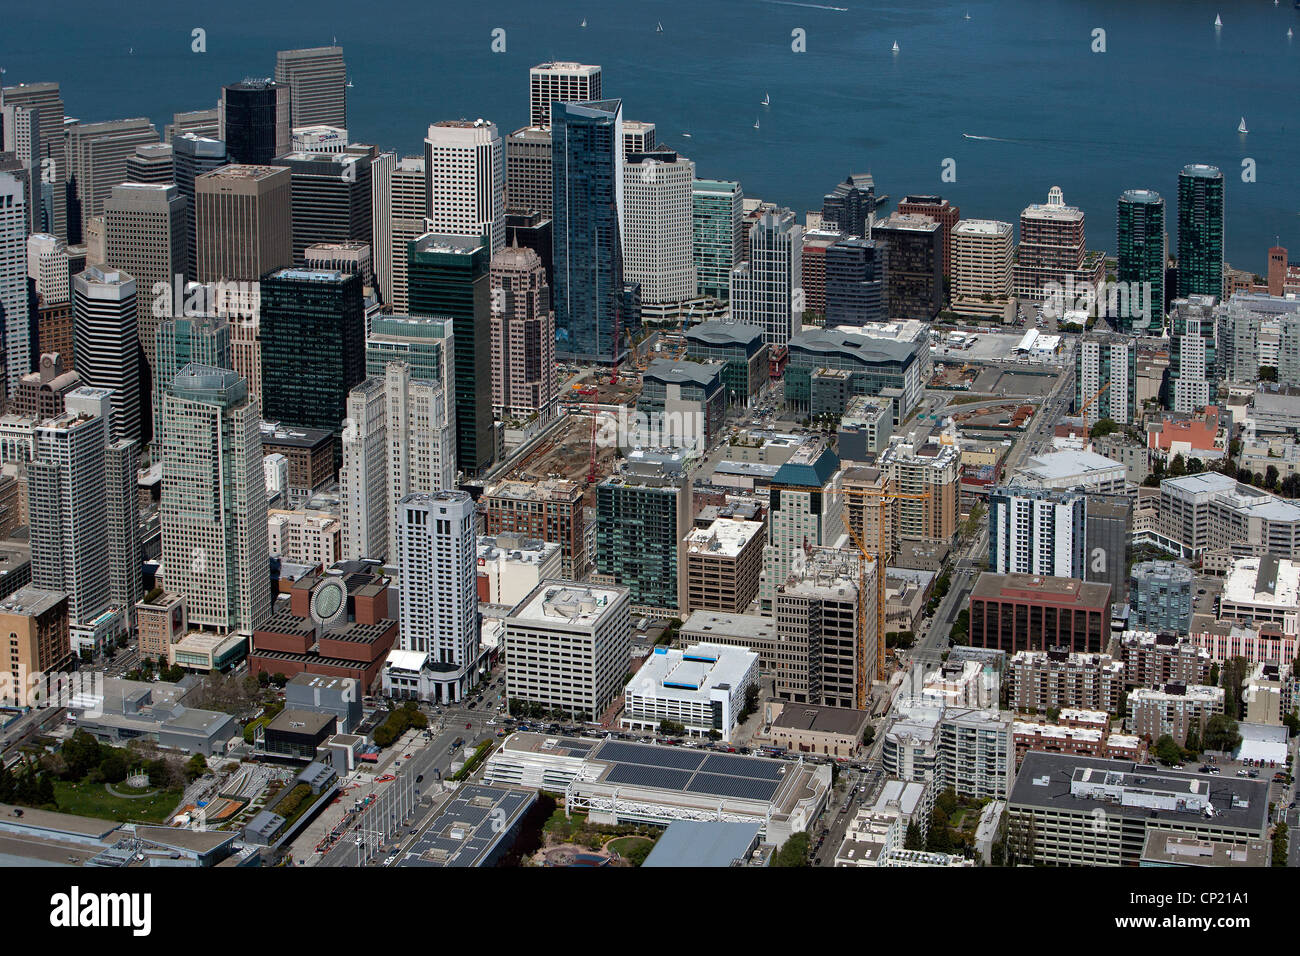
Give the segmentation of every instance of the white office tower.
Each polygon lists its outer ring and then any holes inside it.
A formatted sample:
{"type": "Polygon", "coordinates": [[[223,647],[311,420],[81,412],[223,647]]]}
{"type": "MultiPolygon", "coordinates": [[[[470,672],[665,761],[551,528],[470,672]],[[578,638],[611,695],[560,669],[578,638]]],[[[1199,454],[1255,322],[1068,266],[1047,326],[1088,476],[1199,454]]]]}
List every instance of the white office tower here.
{"type": "Polygon", "coordinates": [[[346,560],[369,558],[383,559],[388,553],[387,393],[384,378],[373,375],[352,389],[347,397],[347,414],[342,435],[342,466],[339,474],[342,524],[342,557],[346,560]]]}
{"type": "MultiPolygon", "coordinates": [[[[388,480],[390,509],[408,494],[438,492],[456,487],[456,467],[454,419],[448,412],[447,397],[440,383],[414,378],[411,367],[402,362],[389,362],[385,370],[385,385],[387,412],[388,480]]],[[[395,525],[390,512],[389,559],[396,554],[395,525]]]]}
{"type": "Polygon", "coordinates": [[[602,99],[601,84],[601,66],[569,62],[549,62],[530,68],[530,125],[545,127],[551,126],[551,104],[556,101],[569,102],[588,102],[602,99]]]}
{"type": "Polygon", "coordinates": [[[385,305],[392,305],[392,258],[393,254],[391,201],[392,175],[397,163],[397,155],[393,152],[380,152],[371,160],[371,191],[372,253],[376,286],[381,302],[385,305]]]}
{"type": "Polygon", "coordinates": [[[750,259],[738,265],[731,273],[730,296],[731,318],[735,321],[763,328],[765,341],[769,346],[785,345],[800,327],[803,308],[802,271],[802,229],[790,209],[766,210],[749,232],[750,259]]]}
{"type": "Polygon", "coordinates": [[[137,331],[136,281],[130,274],[91,266],[73,279],[73,334],[76,345],[76,370],[89,387],[113,389],[113,433],[115,438],[140,442],[142,436],[141,395],[139,356],[140,344],[137,331]]]}
{"type": "Polygon", "coordinates": [[[134,626],[136,602],[141,598],[141,546],[137,481],[139,446],[135,441],[114,439],[112,435],[112,390],[82,386],[67,393],[64,398],[66,411],[95,417],[103,423],[102,432],[107,442],[104,454],[104,502],[109,552],[109,598],[111,607],[121,611],[127,627],[134,626]]]}
{"type": "Polygon", "coordinates": [[[17,173],[24,183],[28,233],[36,233],[45,230],[45,218],[42,200],[43,190],[41,156],[40,117],[37,111],[14,105],[3,103],[0,95],[0,121],[2,125],[4,152],[12,154],[12,159],[7,162],[16,165],[18,169],[9,168],[17,173]]]}
{"type": "Polygon", "coordinates": [[[249,634],[269,617],[271,609],[266,484],[263,465],[260,409],[245,380],[232,371],[192,363],[179,372],[165,394],[161,448],[162,478],[161,505],[162,572],[167,590],[186,598],[190,624],[204,628],[249,634]]]}
{"type": "Polygon", "coordinates": [[[137,325],[139,338],[148,368],[155,368],[155,339],[160,316],[155,315],[154,303],[160,286],[171,289],[177,276],[183,276],[186,268],[186,207],[184,199],[175,185],[124,183],[114,187],[105,208],[105,264],[107,268],[119,270],[133,277],[137,284],[137,325]]]}
{"type": "Polygon", "coordinates": [[[391,175],[388,205],[390,210],[388,247],[391,261],[391,302],[395,314],[409,314],[409,288],[408,284],[409,258],[409,243],[427,233],[428,209],[428,188],[426,182],[426,160],[421,157],[404,157],[396,163],[391,175]]]}
{"type": "Polygon", "coordinates": [[[650,305],[678,302],[695,297],[696,276],[693,252],[693,199],[694,163],[667,150],[650,153],[635,153],[623,167],[623,220],[621,224],[624,282],[641,284],[641,303],[650,305]]]}
{"type": "Polygon", "coordinates": [[[319,125],[347,127],[346,97],[347,77],[342,47],[336,46],[324,47],[281,51],[277,52],[275,82],[288,86],[290,93],[291,127],[319,125]]]}
{"type": "Polygon", "coordinates": [[[133,464],[129,491],[124,501],[120,470],[135,448],[134,443],[116,444],[112,438],[112,402],[108,390],[80,388],[68,394],[64,413],[37,426],[33,460],[28,463],[28,504],[30,519],[32,582],[35,586],[67,593],[74,650],[99,650],[122,630],[121,603],[134,592],[125,577],[134,571],[138,583],[140,554],[138,536],[113,541],[113,532],[122,533],[121,520],[135,501],[133,464]]]}
{"type": "Polygon", "coordinates": [[[31,370],[31,332],[28,302],[26,250],[28,234],[27,213],[22,180],[9,173],[0,171],[0,310],[3,314],[2,334],[5,357],[7,391],[11,394],[16,390],[19,380],[31,370]]]}
{"type": "Polygon", "coordinates": [[[47,306],[70,301],[70,276],[69,259],[65,243],[54,235],[41,233],[29,236],[27,243],[27,276],[34,282],[36,292],[47,306]]]}
{"type": "Polygon", "coordinates": [[[1072,578],[1084,578],[1087,511],[1087,495],[1079,493],[1022,488],[993,488],[989,495],[989,571],[999,574],[1014,573],[1072,578]]]}
{"type": "Polygon", "coordinates": [[[473,672],[479,655],[480,623],[476,585],[476,547],[474,502],[469,493],[454,490],[406,495],[397,503],[397,562],[400,578],[400,649],[425,655],[426,666],[436,673],[434,699],[441,704],[462,700],[475,680],[473,672]]]}
{"type": "Polygon", "coordinates": [[[504,149],[502,139],[494,123],[481,119],[438,122],[429,126],[425,142],[428,224],[428,232],[476,238],[485,237],[492,255],[505,247],[504,192],[504,149]]]}

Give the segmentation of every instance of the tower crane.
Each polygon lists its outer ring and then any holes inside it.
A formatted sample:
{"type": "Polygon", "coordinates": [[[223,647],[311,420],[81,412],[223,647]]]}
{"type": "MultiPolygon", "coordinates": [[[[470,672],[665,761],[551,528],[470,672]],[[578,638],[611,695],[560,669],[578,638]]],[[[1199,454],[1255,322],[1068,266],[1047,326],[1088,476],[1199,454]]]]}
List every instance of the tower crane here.
{"type": "Polygon", "coordinates": [[[886,540],[885,517],[887,503],[899,500],[930,500],[932,496],[929,492],[920,494],[845,488],[846,506],[843,513],[844,523],[860,554],[857,644],[855,656],[856,705],[859,710],[867,710],[866,661],[867,653],[865,603],[863,599],[866,587],[865,574],[867,557],[873,558],[877,579],[877,601],[876,670],[878,680],[883,675],[885,667],[885,650],[886,570],[890,549],[886,540]],[[873,554],[865,541],[865,506],[863,510],[864,528],[860,533],[850,519],[847,499],[853,497],[863,501],[871,499],[877,509],[878,542],[873,554]]]}
{"type": "Polygon", "coordinates": [[[1083,439],[1086,446],[1088,438],[1089,428],[1086,413],[1087,409],[1110,388],[1110,384],[1106,383],[1081,406],[1079,413],[1083,422],[1083,439]]]}

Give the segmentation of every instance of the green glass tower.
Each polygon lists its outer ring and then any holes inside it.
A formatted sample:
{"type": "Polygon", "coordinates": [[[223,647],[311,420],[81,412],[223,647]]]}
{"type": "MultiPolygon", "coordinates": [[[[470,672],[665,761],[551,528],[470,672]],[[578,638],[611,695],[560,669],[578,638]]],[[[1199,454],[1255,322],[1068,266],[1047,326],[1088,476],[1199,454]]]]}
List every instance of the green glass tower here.
{"type": "Polygon", "coordinates": [[[1150,317],[1139,317],[1131,310],[1114,318],[1118,331],[1126,333],[1140,332],[1149,327],[1159,330],[1163,323],[1165,297],[1164,280],[1166,255],[1165,206],[1163,198],[1153,190],[1132,189],[1124,192],[1119,199],[1117,214],[1117,281],[1141,288],[1147,283],[1150,290],[1149,300],[1144,295],[1143,302],[1150,305],[1150,317]]]}
{"type": "Polygon", "coordinates": [[[1224,179],[1218,167],[1200,164],[1184,166],[1179,176],[1178,189],[1178,296],[1205,295],[1221,297],[1223,293],[1224,261],[1224,179]]]}
{"type": "Polygon", "coordinates": [[[411,315],[450,319],[455,343],[453,354],[453,392],[458,466],[468,475],[480,474],[493,462],[495,448],[491,399],[491,356],[489,275],[490,249],[482,239],[427,233],[408,245],[408,284],[409,306],[411,315]]]}

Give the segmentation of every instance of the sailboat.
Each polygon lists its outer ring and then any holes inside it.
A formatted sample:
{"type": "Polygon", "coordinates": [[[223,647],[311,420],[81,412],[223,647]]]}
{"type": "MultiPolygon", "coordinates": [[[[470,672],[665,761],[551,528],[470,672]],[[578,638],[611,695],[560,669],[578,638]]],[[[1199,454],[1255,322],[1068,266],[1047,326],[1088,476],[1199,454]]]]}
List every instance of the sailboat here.
{"type": "Polygon", "coordinates": [[[754,123],[753,128],[757,130],[760,129],[760,123],[759,118],[756,118],[755,125],[754,123]]]}
{"type": "Polygon", "coordinates": [[[1214,25],[1216,29],[1221,28],[1223,24],[1220,15],[1216,14],[1214,25]]]}
{"type": "Polygon", "coordinates": [[[972,19],[968,9],[964,16],[965,21],[966,20],[970,20],[972,19]]]}
{"type": "Polygon", "coordinates": [[[346,88],[350,89],[354,88],[354,84],[352,80],[349,78],[346,84],[346,88]]]}
{"type": "Polygon", "coordinates": [[[659,33],[663,33],[664,31],[661,21],[657,21],[657,25],[656,32],[659,33]]]}
{"type": "Polygon", "coordinates": [[[1248,131],[1245,120],[1243,115],[1240,120],[1238,128],[1238,133],[1243,134],[1247,133],[1248,131]]]}
{"type": "Polygon", "coordinates": [[[1293,30],[1292,28],[1288,28],[1287,35],[1288,39],[1293,38],[1294,34],[1293,35],[1293,30]]]}
{"type": "Polygon", "coordinates": [[[587,21],[584,17],[580,24],[581,29],[582,28],[586,28],[587,26],[587,21]]]}
{"type": "Polygon", "coordinates": [[[766,91],[764,97],[760,104],[765,107],[770,106],[770,97],[766,91]]]}
{"type": "Polygon", "coordinates": [[[892,49],[892,53],[896,53],[900,52],[900,48],[898,42],[894,41],[892,49]]]}

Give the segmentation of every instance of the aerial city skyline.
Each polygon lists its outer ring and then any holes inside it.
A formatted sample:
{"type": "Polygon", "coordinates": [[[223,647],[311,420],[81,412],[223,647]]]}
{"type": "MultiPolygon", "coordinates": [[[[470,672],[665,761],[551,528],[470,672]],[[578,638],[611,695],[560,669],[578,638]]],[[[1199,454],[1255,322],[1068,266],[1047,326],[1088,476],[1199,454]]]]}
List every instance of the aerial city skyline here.
{"type": "MultiPolygon", "coordinates": [[[[764,54],[828,69],[815,102],[786,63],[754,82],[742,117],[724,63],[678,54],[680,86],[664,81],[654,43],[696,52],[718,39],[714,4],[700,11],[472,11],[449,21],[444,77],[475,58],[467,89],[421,91],[419,138],[393,134],[401,70],[341,29],[328,45],[282,44],[278,13],[246,40],[222,26],[142,24],[115,61],[155,78],[138,104],[116,77],[108,111],[73,56],[25,54],[0,83],[0,630],[0,865],[108,869],[294,867],[319,880],[336,868],[670,867],[995,869],[1012,886],[1032,866],[1166,867],[1173,893],[1183,866],[1232,868],[1218,899],[1165,898],[1119,881],[1097,900],[1106,927],[1251,928],[1250,869],[1299,866],[1300,784],[1300,218],[1287,113],[1296,73],[1260,92],[1229,83],[1202,104],[1117,128],[1110,63],[1161,26],[1199,48],[1133,100],[1147,107],[1266,27],[1287,63],[1300,3],[1251,10],[1125,13],[1108,2],[1042,13],[993,2],[918,13],[772,0],[731,4],[738,38],[763,31],[764,54]],[[1025,66],[1028,91],[988,79],[981,108],[914,102],[951,44],[1001,52],[1008,41],[982,21],[1046,36],[1063,52],[1060,75],[1025,66]],[[241,66],[150,120],[182,51],[158,52],[164,27],[205,75],[242,43],[241,66]],[[1077,138],[990,120],[987,104],[1058,98],[1069,94],[1077,138]],[[602,56],[522,56],[561,37],[592,51],[615,19],[624,38],[602,56]],[[858,127],[855,82],[876,83],[879,131],[858,127]],[[856,78],[844,59],[866,35],[877,48],[856,78]],[[831,135],[789,146],[814,121],[831,135]],[[632,32],[643,72],[627,68],[632,32]]],[[[47,896],[51,927],[113,925],[147,936],[171,886],[158,881],[121,899],[57,875],[47,896]]]]}

